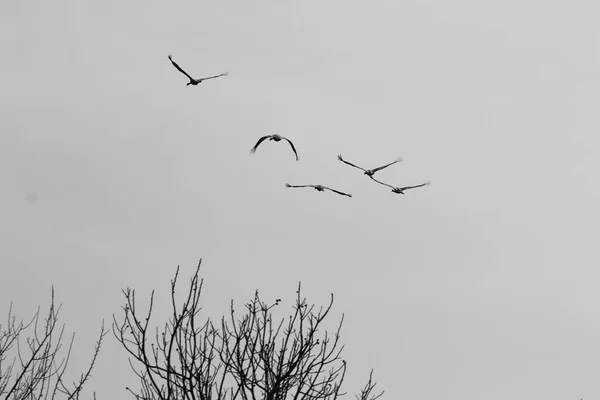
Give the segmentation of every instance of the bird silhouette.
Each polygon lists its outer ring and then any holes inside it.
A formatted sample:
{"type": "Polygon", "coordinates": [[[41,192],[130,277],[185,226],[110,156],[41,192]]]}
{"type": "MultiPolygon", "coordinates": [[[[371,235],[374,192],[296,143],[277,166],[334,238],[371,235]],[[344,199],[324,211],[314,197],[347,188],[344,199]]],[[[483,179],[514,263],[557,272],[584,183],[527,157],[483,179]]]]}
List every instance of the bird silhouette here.
{"type": "Polygon", "coordinates": [[[188,82],[186,86],[189,85],[197,85],[203,81],[205,80],[212,79],[228,75],[228,72],[224,72],[218,75],[206,77],[198,79],[193,78],[180,67],[177,63],[172,60],[172,55],[168,55],[169,60],[170,60],[174,67],[182,73],[187,77],[189,78],[190,82],[188,82]]]}
{"type": "Polygon", "coordinates": [[[371,179],[378,183],[389,187],[392,188],[392,192],[396,194],[405,194],[404,191],[407,190],[421,187],[425,186],[430,185],[430,181],[426,181],[425,183],[413,186],[397,187],[387,184],[376,179],[371,176],[371,179]]]}
{"type": "Polygon", "coordinates": [[[371,178],[375,173],[403,160],[401,157],[398,158],[394,161],[388,164],[372,169],[365,169],[349,162],[343,159],[341,155],[338,155],[338,160],[342,161],[342,162],[355,168],[360,169],[365,172],[363,173],[371,178]]]}
{"type": "Polygon", "coordinates": [[[277,134],[272,134],[274,135],[268,135],[261,137],[255,145],[250,151],[253,155],[256,151],[259,145],[265,140],[272,140],[276,142],[278,142],[282,140],[286,140],[288,142],[292,149],[296,157],[296,161],[298,161],[299,160],[297,152],[293,143],[288,139],[277,134]]]}
{"type": "Polygon", "coordinates": [[[325,190],[329,190],[333,192],[344,196],[351,197],[353,195],[346,193],[326,187],[322,185],[289,185],[291,184],[287,183],[284,185],[289,188],[296,188],[311,187],[320,192],[324,191],[325,190]]]}

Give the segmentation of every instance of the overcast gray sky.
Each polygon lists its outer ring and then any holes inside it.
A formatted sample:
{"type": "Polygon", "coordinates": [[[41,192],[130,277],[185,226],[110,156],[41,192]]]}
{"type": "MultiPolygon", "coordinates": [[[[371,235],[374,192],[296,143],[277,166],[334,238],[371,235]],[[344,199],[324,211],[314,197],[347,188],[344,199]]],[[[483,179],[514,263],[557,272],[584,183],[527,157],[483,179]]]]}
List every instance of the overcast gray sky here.
{"type": "MultiPolygon", "coordinates": [[[[347,313],[343,335],[350,372],[346,390],[356,393],[372,367],[387,399],[590,399],[599,397],[600,309],[598,238],[600,183],[600,114],[600,3],[591,0],[319,1],[50,1],[4,1],[0,7],[0,154],[1,264],[0,313],[5,316],[10,300],[23,317],[47,304],[54,284],[68,330],[78,332],[72,371],[88,362],[101,320],[119,311],[122,287],[132,286],[147,296],[154,287],[165,301],[176,265],[187,279],[202,256],[206,308],[217,315],[227,310],[228,300],[246,301],[257,288],[267,298],[282,297],[282,307],[291,307],[298,280],[309,300],[320,305],[336,294],[333,319],[347,313]],[[377,174],[380,179],[398,186],[431,181],[431,186],[396,196],[335,159],[339,154],[360,165],[375,167],[402,155],[404,161],[377,174]],[[254,156],[247,153],[261,135],[277,133],[293,139],[301,159],[298,163],[285,143],[264,142],[254,156]],[[168,61],[168,54],[195,77],[229,71],[231,75],[193,87],[168,61]],[[353,199],[307,189],[286,189],[284,184],[321,184],[354,194],[353,199]]],[[[124,386],[136,386],[123,350],[109,337],[87,392],[95,389],[99,399],[128,398],[124,386]]]]}

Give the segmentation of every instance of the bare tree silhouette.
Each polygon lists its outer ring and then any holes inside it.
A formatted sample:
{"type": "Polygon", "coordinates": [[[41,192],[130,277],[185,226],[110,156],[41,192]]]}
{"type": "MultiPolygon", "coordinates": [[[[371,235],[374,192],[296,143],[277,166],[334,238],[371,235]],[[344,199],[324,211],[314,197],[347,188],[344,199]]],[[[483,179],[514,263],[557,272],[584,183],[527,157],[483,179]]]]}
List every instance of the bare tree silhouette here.
{"type": "Polygon", "coordinates": [[[5,326],[0,323],[0,396],[6,399],[53,399],[57,398],[78,399],[83,388],[90,376],[98,355],[104,336],[108,333],[102,325],[89,367],[78,380],[68,385],[65,381],[65,374],[71,355],[75,334],[73,334],[68,344],[68,348],[64,356],[59,355],[60,351],[63,346],[64,324],[59,325],[59,316],[62,305],[55,306],[54,295],[54,288],[52,288],[51,303],[46,318],[41,317],[39,308],[30,321],[17,320],[12,311],[12,302],[9,309],[7,322],[5,326]]]}
{"type": "MultiPolygon", "coordinates": [[[[208,317],[198,322],[201,309],[200,298],[203,282],[199,277],[200,262],[191,279],[188,292],[182,304],[178,305],[175,297],[179,266],[171,285],[171,316],[163,328],[152,333],[149,325],[154,305],[154,290],[150,298],[148,310],[140,312],[136,305],[135,290],[129,289],[122,291],[125,297],[124,314],[120,322],[113,316],[113,333],[130,355],[130,365],[140,380],[139,390],[127,389],[138,400],[168,399],[211,400],[286,400],[334,400],[346,393],[340,391],[348,365],[341,357],[344,346],[339,343],[343,317],[334,333],[321,332],[323,323],[333,306],[333,294],[328,306],[317,309],[302,297],[299,283],[292,314],[276,323],[271,310],[281,303],[280,298],[269,304],[261,300],[257,291],[253,299],[247,303],[241,316],[237,315],[232,301],[229,315],[215,325],[208,317]]],[[[372,370],[368,382],[356,397],[360,400],[375,400],[384,393],[374,394],[372,370]]]]}

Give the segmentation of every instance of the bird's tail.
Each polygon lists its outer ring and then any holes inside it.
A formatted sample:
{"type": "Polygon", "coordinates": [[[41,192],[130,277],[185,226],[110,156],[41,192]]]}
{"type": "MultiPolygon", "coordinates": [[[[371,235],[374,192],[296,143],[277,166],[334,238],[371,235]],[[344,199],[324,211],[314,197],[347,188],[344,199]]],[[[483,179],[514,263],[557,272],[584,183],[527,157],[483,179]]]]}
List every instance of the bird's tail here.
{"type": "Polygon", "coordinates": [[[288,183],[286,183],[285,186],[289,188],[290,187],[292,186],[288,183]]]}
{"type": "Polygon", "coordinates": [[[226,71],[226,72],[221,73],[220,76],[228,76],[229,74],[230,73],[226,71]]]}

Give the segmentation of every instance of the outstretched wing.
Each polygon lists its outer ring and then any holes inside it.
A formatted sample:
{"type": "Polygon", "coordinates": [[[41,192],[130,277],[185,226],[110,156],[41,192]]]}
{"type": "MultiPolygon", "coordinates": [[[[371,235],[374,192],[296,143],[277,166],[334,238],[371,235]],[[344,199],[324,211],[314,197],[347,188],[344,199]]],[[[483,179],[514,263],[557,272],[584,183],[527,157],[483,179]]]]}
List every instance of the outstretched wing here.
{"type": "Polygon", "coordinates": [[[182,69],[177,63],[172,60],[172,55],[168,55],[168,57],[171,62],[175,68],[185,75],[192,81],[194,80],[191,76],[182,69]]]}
{"type": "Polygon", "coordinates": [[[391,188],[394,189],[396,188],[393,186],[380,181],[374,178],[372,177],[374,176],[370,176],[371,179],[380,184],[391,188]]]}
{"type": "Polygon", "coordinates": [[[428,181],[424,183],[419,185],[412,186],[408,186],[400,188],[401,191],[411,189],[417,188],[425,186],[430,185],[430,181],[428,181]]]}
{"type": "Polygon", "coordinates": [[[223,73],[213,76],[205,77],[198,80],[202,81],[207,80],[209,79],[212,79],[224,76],[228,76],[229,73],[227,72],[223,72],[223,73]]]}
{"type": "Polygon", "coordinates": [[[363,168],[357,166],[344,160],[341,155],[338,155],[338,159],[346,164],[358,169],[360,169],[366,172],[367,171],[363,168]]]}
{"type": "Polygon", "coordinates": [[[291,185],[288,183],[286,183],[285,186],[289,188],[296,188],[311,187],[315,187],[312,185],[291,185]]]}
{"type": "Polygon", "coordinates": [[[353,197],[351,196],[353,195],[345,193],[340,191],[338,191],[334,189],[332,189],[328,187],[324,187],[324,189],[327,189],[338,194],[349,197],[353,197]]]}
{"type": "Polygon", "coordinates": [[[296,158],[296,161],[299,161],[299,158],[296,150],[292,142],[288,139],[284,137],[282,138],[285,139],[290,145],[292,149],[295,154],[296,158]]]}
{"type": "Polygon", "coordinates": [[[250,151],[251,154],[255,153],[259,145],[266,139],[271,137],[271,135],[268,135],[261,137],[255,145],[250,151]]]}
{"type": "Polygon", "coordinates": [[[375,168],[372,170],[373,172],[374,173],[378,171],[382,170],[394,164],[402,161],[403,159],[401,158],[399,158],[394,161],[390,163],[383,166],[382,166],[375,168]]]}

